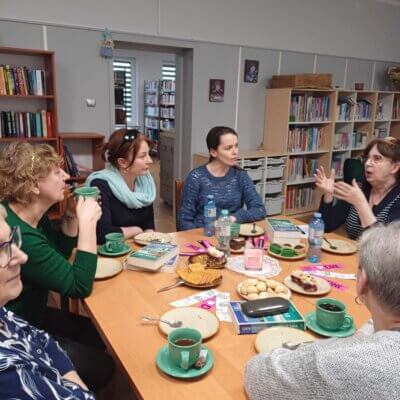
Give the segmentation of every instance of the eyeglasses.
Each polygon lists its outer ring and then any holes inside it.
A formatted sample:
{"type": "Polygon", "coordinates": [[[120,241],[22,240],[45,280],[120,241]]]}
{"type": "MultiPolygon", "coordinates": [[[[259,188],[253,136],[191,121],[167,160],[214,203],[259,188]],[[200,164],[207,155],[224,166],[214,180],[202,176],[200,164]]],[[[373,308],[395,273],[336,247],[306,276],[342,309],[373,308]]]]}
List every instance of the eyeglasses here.
{"type": "Polygon", "coordinates": [[[362,161],[364,164],[368,162],[369,161],[373,164],[378,164],[382,163],[387,160],[391,161],[390,160],[390,159],[381,155],[377,154],[374,155],[369,157],[362,157],[362,161]]]}
{"type": "Polygon", "coordinates": [[[20,249],[22,244],[22,240],[21,231],[19,226],[14,226],[11,231],[10,238],[8,241],[0,243],[0,253],[4,253],[5,254],[7,258],[7,262],[4,264],[0,264],[0,268],[7,268],[9,265],[12,259],[12,246],[14,245],[18,248],[20,249]]]}

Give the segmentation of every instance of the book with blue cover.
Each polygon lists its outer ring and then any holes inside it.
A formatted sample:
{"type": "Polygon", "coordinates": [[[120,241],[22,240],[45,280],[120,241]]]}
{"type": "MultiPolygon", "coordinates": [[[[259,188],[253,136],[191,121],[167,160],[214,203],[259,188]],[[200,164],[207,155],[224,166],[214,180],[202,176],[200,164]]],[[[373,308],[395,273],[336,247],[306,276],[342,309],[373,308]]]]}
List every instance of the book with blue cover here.
{"type": "Polygon", "coordinates": [[[167,243],[163,243],[153,242],[134,252],[130,253],[126,260],[126,264],[128,269],[132,266],[137,268],[141,268],[154,271],[158,269],[173,257],[177,255],[179,251],[178,246],[173,244],[167,243]]]}
{"type": "Polygon", "coordinates": [[[305,322],[302,316],[291,301],[289,309],[286,313],[255,318],[248,317],[242,312],[241,305],[244,301],[231,301],[229,304],[229,309],[237,334],[255,334],[266,328],[277,326],[282,326],[295,328],[305,330],[305,322]]]}

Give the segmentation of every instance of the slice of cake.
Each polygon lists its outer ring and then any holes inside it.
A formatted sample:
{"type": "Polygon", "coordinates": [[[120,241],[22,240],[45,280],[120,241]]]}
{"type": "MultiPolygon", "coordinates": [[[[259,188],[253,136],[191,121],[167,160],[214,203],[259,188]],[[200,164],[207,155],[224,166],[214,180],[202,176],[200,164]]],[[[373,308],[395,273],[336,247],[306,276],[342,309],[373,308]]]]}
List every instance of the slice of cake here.
{"type": "Polygon", "coordinates": [[[318,290],[317,285],[317,283],[314,277],[304,272],[299,270],[296,270],[291,273],[291,280],[303,288],[304,291],[311,292],[315,292],[318,290]]]}
{"type": "Polygon", "coordinates": [[[230,240],[230,248],[233,250],[241,250],[245,245],[245,239],[241,237],[237,237],[239,238],[234,238],[230,240]]]}

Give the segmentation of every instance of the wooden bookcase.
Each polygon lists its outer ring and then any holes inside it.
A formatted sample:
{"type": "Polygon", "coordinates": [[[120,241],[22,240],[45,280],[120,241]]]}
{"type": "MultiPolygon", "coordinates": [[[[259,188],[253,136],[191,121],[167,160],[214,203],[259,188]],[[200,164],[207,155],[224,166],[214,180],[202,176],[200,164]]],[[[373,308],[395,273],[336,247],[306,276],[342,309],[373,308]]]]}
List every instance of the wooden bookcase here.
{"type": "Polygon", "coordinates": [[[160,128],[160,122],[159,118],[160,114],[159,101],[159,80],[145,80],[144,83],[144,134],[151,139],[153,143],[152,154],[159,155],[160,128]]]}
{"type": "MultiPolygon", "coordinates": [[[[47,143],[53,146],[59,153],[57,105],[55,70],[55,52],[40,50],[4,47],[0,47],[0,66],[9,71],[5,79],[4,72],[0,72],[4,79],[0,82],[0,110],[1,114],[0,145],[5,145],[10,142],[21,141],[27,141],[33,144],[40,143],[47,143]],[[44,114],[33,122],[32,118],[43,111],[44,114]],[[32,71],[41,71],[37,75],[32,71]],[[13,83],[7,84],[7,79],[13,83]]],[[[51,218],[59,218],[62,214],[62,203],[53,207],[49,214],[51,218]]]]}
{"type": "Polygon", "coordinates": [[[71,177],[69,181],[80,183],[84,183],[88,175],[93,171],[104,169],[105,163],[102,157],[102,150],[104,143],[105,137],[103,134],[95,133],[68,133],[64,132],[59,134],[59,146],[61,154],[64,156],[64,145],[68,146],[72,156],[76,156],[78,151],[80,156],[82,153],[86,156],[91,156],[92,164],[87,170],[80,170],[80,176],[76,177],[71,177]],[[88,142],[90,146],[82,146],[82,142],[88,142]]]}

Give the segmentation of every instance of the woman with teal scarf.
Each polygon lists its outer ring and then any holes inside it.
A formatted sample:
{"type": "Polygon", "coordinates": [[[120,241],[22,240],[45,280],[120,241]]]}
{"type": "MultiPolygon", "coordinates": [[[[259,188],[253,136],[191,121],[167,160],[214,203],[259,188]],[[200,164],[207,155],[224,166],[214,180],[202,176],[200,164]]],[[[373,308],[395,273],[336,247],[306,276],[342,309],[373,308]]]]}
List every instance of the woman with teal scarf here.
{"type": "Polygon", "coordinates": [[[156,195],[155,183],[149,171],[149,166],[152,162],[149,152],[151,147],[151,141],[135,129],[120,129],[113,133],[103,148],[103,159],[109,163],[104,170],[94,172],[87,178],[86,185],[99,187],[101,195],[102,216],[97,225],[97,240],[99,244],[105,243],[105,234],[115,232],[123,232],[125,239],[129,239],[146,230],[154,230],[154,216],[153,205],[156,195]]]}

